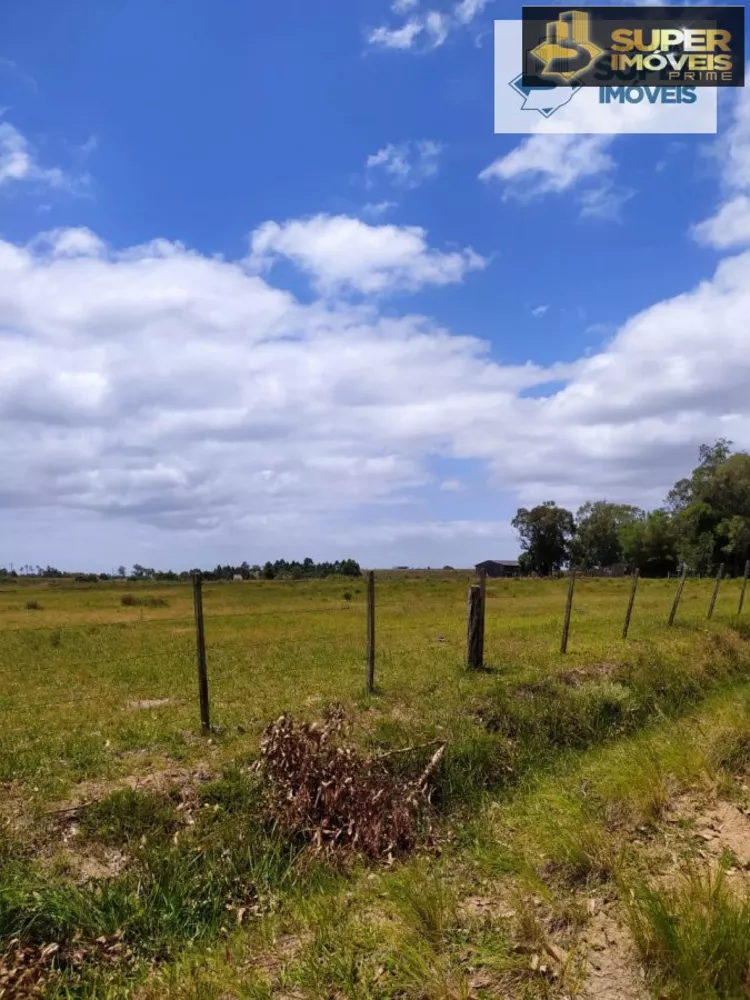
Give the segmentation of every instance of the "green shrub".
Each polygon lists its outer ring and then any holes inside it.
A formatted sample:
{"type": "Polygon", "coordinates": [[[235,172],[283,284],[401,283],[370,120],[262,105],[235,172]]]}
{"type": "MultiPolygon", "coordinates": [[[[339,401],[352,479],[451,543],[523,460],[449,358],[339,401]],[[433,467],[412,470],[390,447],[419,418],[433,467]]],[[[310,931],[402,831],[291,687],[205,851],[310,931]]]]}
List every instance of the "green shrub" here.
{"type": "Polygon", "coordinates": [[[153,596],[139,597],[127,593],[122,595],[120,601],[121,605],[129,607],[137,606],[154,608],[161,607],[165,607],[169,606],[168,601],[162,598],[153,596]]]}

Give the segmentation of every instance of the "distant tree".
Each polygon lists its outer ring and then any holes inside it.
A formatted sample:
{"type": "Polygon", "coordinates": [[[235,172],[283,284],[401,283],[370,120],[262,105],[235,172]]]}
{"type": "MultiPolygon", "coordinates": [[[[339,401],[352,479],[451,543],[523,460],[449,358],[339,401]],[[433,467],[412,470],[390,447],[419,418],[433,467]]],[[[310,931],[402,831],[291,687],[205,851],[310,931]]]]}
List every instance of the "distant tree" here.
{"type": "Polygon", "coordinates": [[[712,573],[720,562],[725,563],[728,571],[735,574],[741,572],[745,561],[750,555],[750,454],[745,452],[731,453],[731,442],[721,439],[711,446],[702,445],[699,451],[699,463],[689,477],[678,481],[668,495],[668,504],[675,523],[680,558],[693,570],[700,573],[712,573]]]}
{"type": "Polygon", "coordinates": [[[131,573],[131,579],[136,580],[144,580],[152,578],[155,572],[154,570],[143,566],[139,564],[134,564],[131,573]]]}
{"type": "Polygon", "coordinates": [[[339,564],[339,571],[343,576],[358,577],[362,575],[361,569],[359,563],[352,559],[347,559],[339,564]]]}
{"type": "Polygon", "coordinates": [[[559,570],[569,559],[571,542],[575,529],[573,514],[569,510],[559,507],[552,501],[548,501],[531,509],[519,508],[511,524],[518,532],[524,557],[521,563],[525,572],[535,572],[541,575],[548,575],[559,570]]]}
{"type": "Polygon", "coordinates": [[[630,505],[616,504],[602,500],[583,504],[577,512],[575,536],[571,544],[571,561],[574,566],[589,570],[608,569],[623,560],[620,532],[623,526],[637,520],[641,520],[646,516],[643,511],[630,505]]]}
{"type": "Polygon", "coordinates": [[[666,510],[657,510],[651,512],[643,518],[634,519],[622,525],[619,536],[624,561],[633,569],[638,569],[643,576],[660,577],[676,571],[679,562],[676,527],[673,519],[666,510]]]}
{"type": "Polygon", "coordinates": [[[276,577],[276,572],[273,564],[269,560],[264,565],[262,572],[264,579],[271,580],[276,577]]]}

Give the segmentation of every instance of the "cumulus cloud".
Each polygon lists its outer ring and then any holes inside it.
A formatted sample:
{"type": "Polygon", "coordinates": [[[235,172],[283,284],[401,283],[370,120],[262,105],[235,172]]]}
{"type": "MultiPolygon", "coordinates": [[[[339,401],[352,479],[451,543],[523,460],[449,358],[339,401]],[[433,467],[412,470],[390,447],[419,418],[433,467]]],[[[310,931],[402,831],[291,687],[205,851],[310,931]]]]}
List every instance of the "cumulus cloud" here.
{"type": "Polygon", "coordinates": [[[9,122],[0,120],[0,188],[21,183],[33,183],[52,188],[72,190],[84,182],[85,178],[75,178],[58,167],[46,167],[39,164],[35,151],[25,136],[9,122]]]}
{"type": "Polygon", "coordinates": [[[693,226],[692,233],[697,241],[717,249],[725,249],[750,244],[750,199],[748,195],[741,194],[730,198],[722,204],[714,215],[693,226]]]}
{"type": "Polygon", "coordinates": [[[584,180],[612,170],[615,165],[608,149],[615,137],[611,135],[582,135],[536,134],[526,138],[507,154],[497,159],[480,173],[479,179],[486,182],[499,181],[504,183],[508,194],[525,200],[547,194],[566,192],[584,180]]]}
{"type": "Polygon", "coordinates": [[[567,365],[504,365],[494,361],[484,341],[454,334],[417,315],[385,316],[372,306],[320,300],[305,305],[240,262],[210,258],[163,239],[125,250],[108,247],[85,229],[48,234],[25,246],[0,241],[0,505],[6,525],[63,522],[89,534],[93,518],[108,526],[122,521],[129,540],[139,529],[177,534],[187,552],[195,537],[209,538],[214,553],[259,539],[269,554],[324,537],[324,548],[410,542],[412,553],[457,538],[449,559],[460,561],[461,546],[500,529],[497,525],[424,521],[409,503],[417,491],[436,487],[430,467],[435,456],[481,463],[496,486],[525,504],[552,497],[571,505],[593,495],[654,504],[693,458],[697,444],[721,435],[750,446],[750,361],[746,318],[750,309],[750,253],[723,261],[711,279],[632,318],[600,352],[567,365]],[[550,384],[556,391],[536,398],[525,391],[550,384]]]}
{"type": "Polygon", "coordinates": [[[44,232],[35,238],[31,244],[32,248],[45,252],[54,257],[76,257],[99,256],[106,252],[106,247],[103,241],[89,229],[84,227],[77,228],[63,228],[44,232]]]}
{"type": "Polygon", "coordinates": [[[727,98],[734,102],[731,110],[732,122],[725,135],[718,140],[714,152],[721,165],[721,177],[723,198],[715,214],[692,227],[691,234],[699,242],[717,249],[723,249],[747,245],[750,241],[750,100],[744,88],[727,98]]]}
{"type": "Polygon", "coordinates": [[[367,158],[366,166],[371,184],[373,175],[377,173],[383,174],[395,186],[407,189],[416,188],[426,180],[437,175],[439,168],[439,159],[443,149],[440,143],[429,140],[410,141],[397,144],[388,144],[367,158]]]}
{"type": "Polygon", "coordinates": [[[308,219],[264,223],[252,233],[250,263],[257,268],[268,268],[276,258],[285,258],[307,273],[321,292],[329,293],[349,290],[365,294],[379,294],[401,290],[415,290],[427,285],[442,285],[461,281],[469,271],[484,268],[486,261],[470,248],[457,251],[440,251],[429,247],[425,230],[419,227],[404,227],[393,225],[370,225],[358,219],[345,216],[318,215],[308,219]]]}
{"type": "Polygon", "coordinates": [[[456,0],[441,9],[425,8],[420,0],[394,0],[390,8],[394,14],[403,18],[402,23],[394,26],[382,25],[367,31],[367,42],[375,47],[402,51],[432,49],[442,46],[451,34],[470,25],[484,10],[491,0],[456,0]]]}
{"type": "Polygon", "coordinates": [[[494,161],[478,175],[483,182],[502,185],[504,198],[528,203],[547,196],[572,193],[582,217],[610,221],[620,221],[622,208],[635,194],[634,190],[615,182],[611,175],[617,166],[609,148],[618,136],[610,134],[577,135],[571,134],[538,133],[526,138],[508,153],[494,161]]]}

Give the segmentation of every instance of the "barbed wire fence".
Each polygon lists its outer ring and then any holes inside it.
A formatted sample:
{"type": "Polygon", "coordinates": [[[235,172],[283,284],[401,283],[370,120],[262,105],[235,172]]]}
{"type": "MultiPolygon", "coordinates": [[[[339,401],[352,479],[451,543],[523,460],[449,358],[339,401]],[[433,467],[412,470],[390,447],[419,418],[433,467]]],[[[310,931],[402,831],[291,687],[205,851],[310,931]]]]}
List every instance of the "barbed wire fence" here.
{"type": "MultiPolygon", "coordinates": [[[[368,696],[378,693],[378,672],[385,662],[391,668],[403,637],[419,634],[426,637],[427,625],[408,625],[404,604],[377,605],[377,575],[371,570],[367,575],[365,613],[352,616],[346,630],[335,637],[313,636],[303,630],[290,631],[268,638],[251,638],[252,650],[275,648],[284,653],[290,648],[330,649],[340,652],[342,643],[351,645],[354,654],[363,663],[363,690],[368,696]],[[396,627],[380,627],[381,616],[403,612],[405,620],[396,627]]],[[[140,620],[52,624],[9,628],[0,632],[2,636],[47,632],[60,635],[71,631],[86,632],[94,636],[102,629],[129,629],[161,625],[188,625],[193,636],[180,651],[180,659],[194,658],[199,722],[203,735],[212,733],[210,685],[211,645],[207,643],[202,595],[203,576],[197,573],[192,576],[193,613],[185,615],[144,617],[142,608],[140,620]]],[[[462,656],[467,672],[486,669],[485,643],[487,620],[487,576],[483,573],[468,588],[466,612],[460,620],[446,613],[440,620],[450,624],[447,635],[432,636],[431,641],[443,644],[462,656]]],[[[562,657],[568,653],[578,574],[570,572],[563,613],[559,652],[562,657]]],[[[290,613],[284,610],[211,612],[208,621],[239,619],[284,619],[290,613]]],[[[627,640],[638,603],[637,598],[641,578],[637,571],[632,575],[620,638],[627,640]]],[[[676,590],[665,623],[670,628],[675,627],[687,577],[684,571],[676,583],[676,590]]],[[[100,690],[86,696],[79,691],[69,699],[56,697],[59,706],[105,701],[106,697],[100,690]]],[[[711,620],[715,612],[723,579],[723,565],[714,579],[705,619],[711,620]]],[[[121,670],[129,662],[121,656],[107,657],[96,649],[96,668],[106,666],[121,670]]],[[[341,614],[341,607],[294,608],[293,616],[341,614]]],[[[741,618],[744,608],[750,564],[748,559],[741,579],[736,618],[741,618]]]]}

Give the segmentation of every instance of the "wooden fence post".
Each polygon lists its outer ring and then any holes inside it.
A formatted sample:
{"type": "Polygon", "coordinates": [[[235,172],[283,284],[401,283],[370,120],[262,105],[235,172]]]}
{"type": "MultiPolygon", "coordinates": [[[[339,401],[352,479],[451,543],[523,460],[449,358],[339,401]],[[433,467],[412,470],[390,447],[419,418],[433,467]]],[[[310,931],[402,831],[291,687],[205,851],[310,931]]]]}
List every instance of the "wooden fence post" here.
{"type": "Polygon", "coordinates": [[[203,614],[202,593],[202,575],[199,571],[193,574],[193,589],[196,638],[201,731],[205,735],[210,733],[209,698],[203,614]]]}
{"type": "Polygon", "coordinates": [[[367,582],[367,658],[366,689],[368,694],[373,693],[375,677],[375,576],[374,571],[369,571],[367,582]]]}
{"type": "Polygon", "coordinates": [[[738,609],[737,613],[738,617],[742,614],[748,577],[750,573],[750,560],[747,560],[745,564],[744,573],[741,588],[738,609]]]}
{"type": "Polygon", "coordinates": [[[561,654],[565,654],[567,650],[571,617],[572,611],[574,590],[575,586],[575,573],[571,570],[565,611],[562,637],[560,650],[561,654]]]}
{"type": "Polygon", "coordinates": [[[622,639],[626,639],[628,634],[639,578],[639,569],[636,569],[633,574],[632,579],[632,583],[626,614],[622,635],[622,639]]]}
{"type": "Polygon", "coordinates": [[[478,669],[482,668],[481,649],[481,628],[482,624],[481,587],[473,584],[469,589],[468,596],[468,617],[466,663],[467,669],[478,669]]]}
{"type": "Polygon", "coordinates": [[[722,562],[719,567],[713,588],[712,595],[707,615],[708,620],[712,618],[718,596],[719,588],[723,573],[724,565],[722,562]]]}
{"type": "Polygon", "coordinates": [[[485,626],[486,628],[486,581],[487,577],[486,570],[482,570],[479,577],[480,595],[481,615],[479,649],[479,664],[484,666],[485,626]]]}
{"type": "Polygon", "coordinates": [[[687,572],[687,566],[683,564],[683,567],[674,601],[670,613],[668,621],[669,627],[673,626],[683,590],[687,572]]]}

